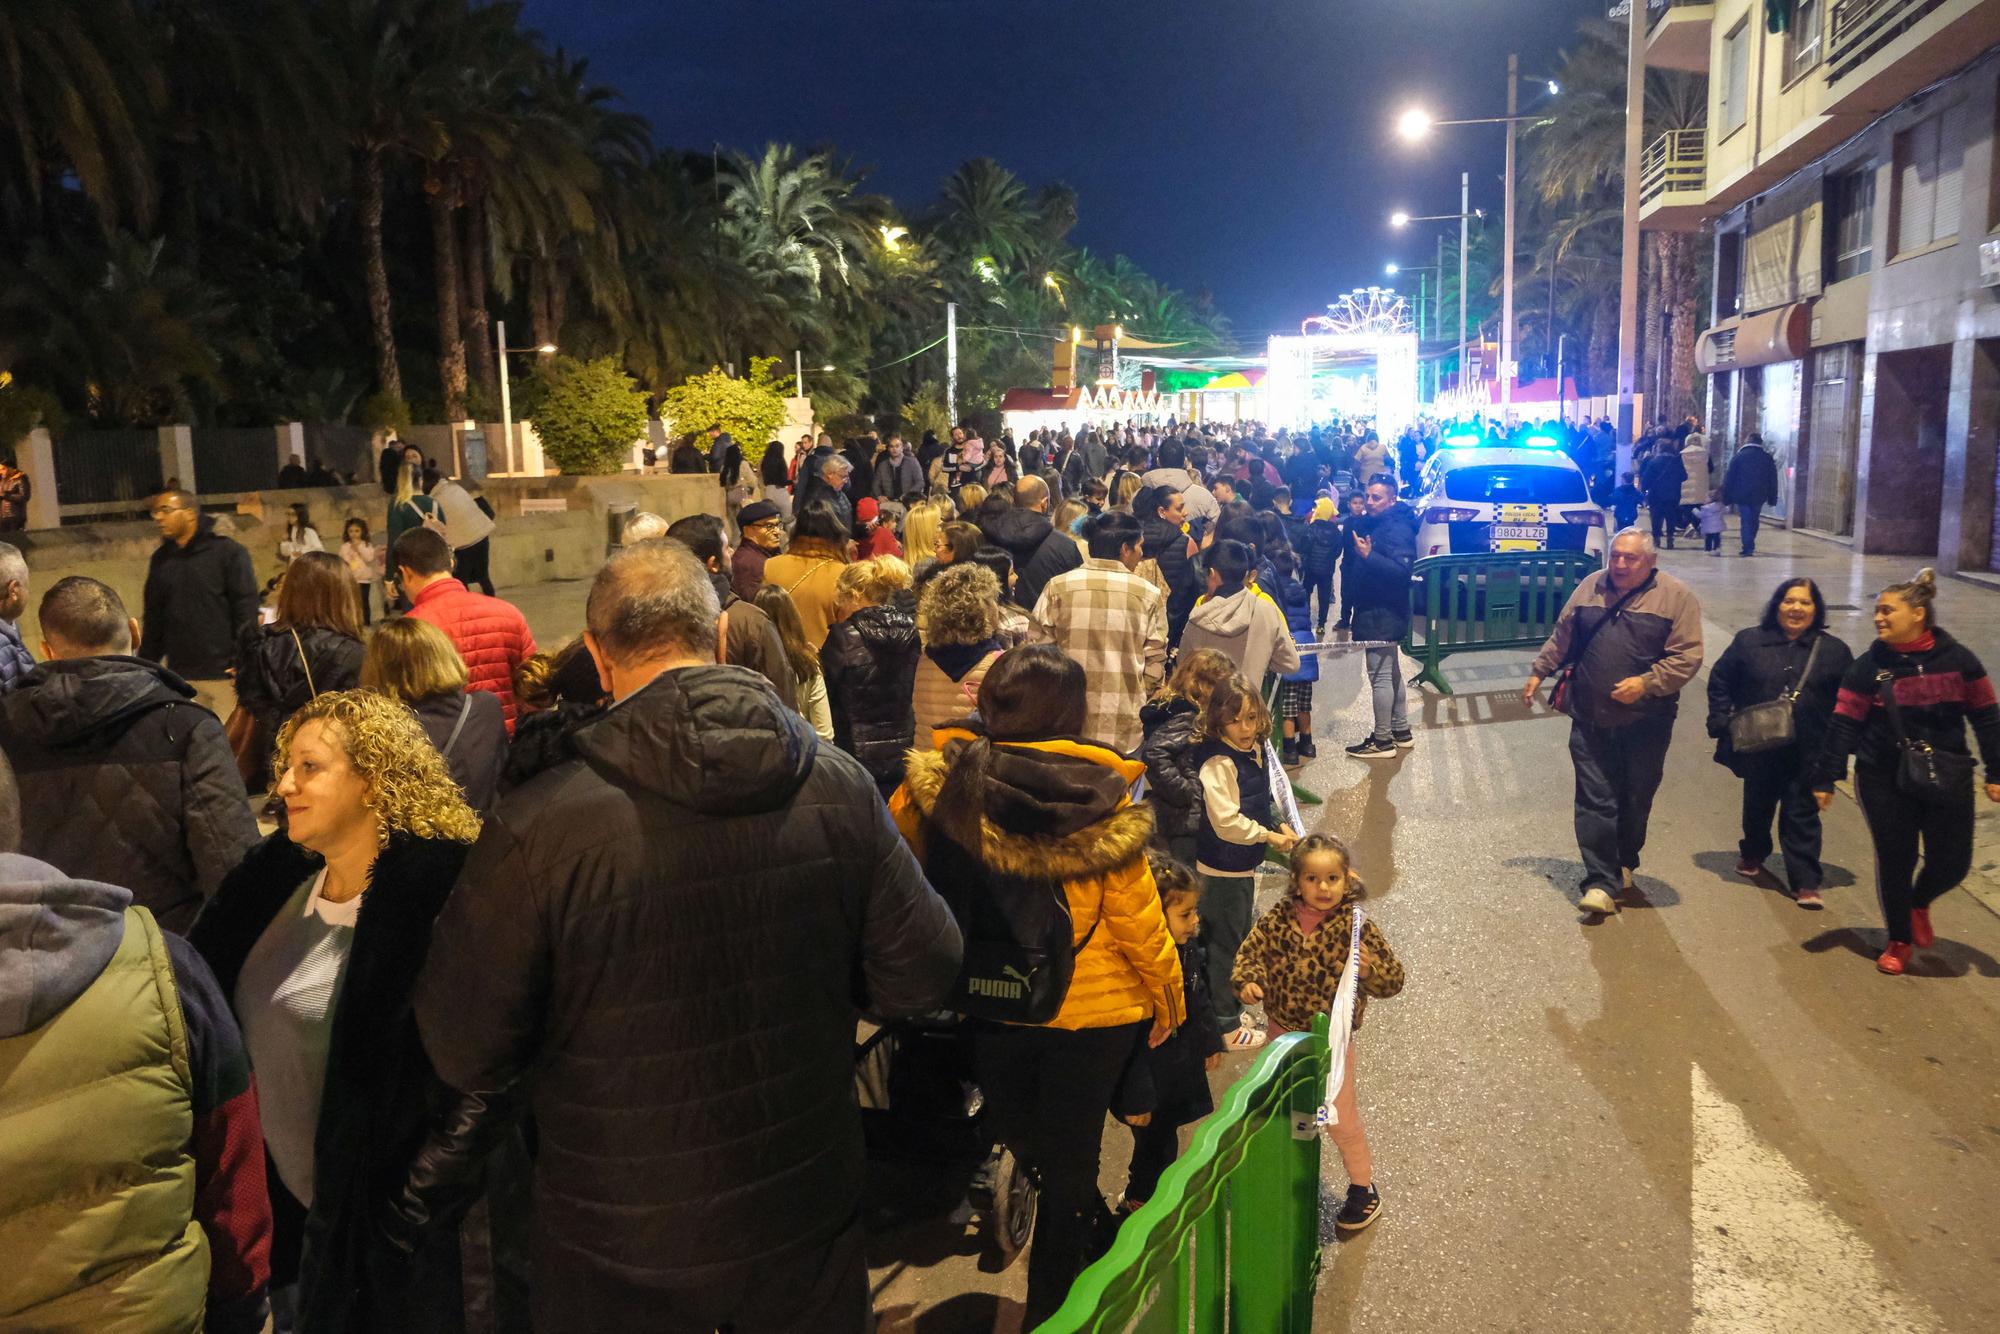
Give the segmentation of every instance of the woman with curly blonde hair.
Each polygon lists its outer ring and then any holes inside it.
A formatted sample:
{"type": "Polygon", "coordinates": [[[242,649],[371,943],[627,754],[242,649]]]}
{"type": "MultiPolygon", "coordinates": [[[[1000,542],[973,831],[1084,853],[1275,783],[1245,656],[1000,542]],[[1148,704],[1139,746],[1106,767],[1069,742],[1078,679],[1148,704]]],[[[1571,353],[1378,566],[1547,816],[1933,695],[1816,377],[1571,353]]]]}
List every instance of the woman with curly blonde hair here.
{"type": "Polygon", "coordinates": [[[932,730],[976,711],[978,690],[988,668],[1004,649],[998,636],[1000,587],[992,572],[970,561],[946,567],[925,585],[920,595],[917,619],[923,650],[918,660],[913,683],[914,747],[920,750],[935,749],[932,730]]]}
{"type": "MultiPolygon", "coordinates": [[[[460,1285],[457,1230],[447,1227],[406,1261],[389,1248],[373,1221],[384,1205],[381,1183],[402,1179],[441,1087],[425,1055],[412,1018],[412,992],[427,951],[432,925],[481,826],[415,717],[401,702],[369,690],[324,693],[294,713],[276,739],[274,792],[284,805],[288,824],[249,851],[195,923],[189,939],[211,966],[240,1024],[256,1077],[265,1142],[275,1171],[267,1180],[273,1210],[272,1285],[276,1305],[291,1307],[294,1328],[435,1330],[460,1327],[467,1298],[460,1285]],[[394,1271],[410,1277],[390,1292],[379,1277],[394,1271]]],[[[480,1226],[503,1227],[510,1219],[490,1216],[480,1226]]]]}

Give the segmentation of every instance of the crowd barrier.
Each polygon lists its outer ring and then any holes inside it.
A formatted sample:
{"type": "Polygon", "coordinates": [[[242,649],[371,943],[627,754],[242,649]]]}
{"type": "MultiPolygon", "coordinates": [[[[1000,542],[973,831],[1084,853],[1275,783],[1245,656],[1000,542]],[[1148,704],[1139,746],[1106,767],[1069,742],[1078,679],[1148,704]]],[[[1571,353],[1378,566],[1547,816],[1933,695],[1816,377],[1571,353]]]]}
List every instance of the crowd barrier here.
{"type": "Polygon", "coordinates": [[[1315,1287],[1320,1265],[1320,1173],[1322,1133],[1315,1120],[1329,1072],[1328,1018],[1319,1014],[1310,1033],[1289,1033],[1270,1042],[1247,1074],[1229,1088],[1218,1111],[1199,1126],[1189,1151],[1166,1171],[1152,1199],[1123,1223],[1111,1251],[1077,1278],[1063,1307],[1039,1328],[1040,1334],[1099,1334],[1111,1330],[1145,1334],[1310,1334],[1315,1287]]]}
{"type": "Polygon", "coordinates": [[[1419,559],[1413,567],[1412,622],[1401,648],[1424,665],[1411,683],[1431,685],[1446,696],[1454,693],[1439,669],[1446,658],[1466,652],[1539,647],[1551,633],[1565,604],[1582,578],[1600,567],[1598,557],[1578,552],[1527,552],[1435,556],[1419,559]]]}

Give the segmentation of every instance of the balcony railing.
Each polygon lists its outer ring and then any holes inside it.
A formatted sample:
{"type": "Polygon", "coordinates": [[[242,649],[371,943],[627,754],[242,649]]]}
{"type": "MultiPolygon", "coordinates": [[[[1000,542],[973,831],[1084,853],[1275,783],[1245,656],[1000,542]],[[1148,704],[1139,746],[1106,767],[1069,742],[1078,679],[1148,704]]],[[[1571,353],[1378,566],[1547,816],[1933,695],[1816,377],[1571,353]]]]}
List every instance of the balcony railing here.
{"type": "Polygon", "coordinates": [[[1865,61],[1915,22],[1942,4],[1945,0],[1834,0],[1830,12],[1827,33],[1827,74],[1830,79],[1838,79],[1865,61]]]}
{"type": "Polygon", "coordinates": [[[1705,156],[1706,132],[1702,129],[1686,129],[1666,132],[1645,150],[1641,164],[1639,201],[1641,209],[1665,195],[1676,193],[1704,193],[1706,183],[1705,156]]]}

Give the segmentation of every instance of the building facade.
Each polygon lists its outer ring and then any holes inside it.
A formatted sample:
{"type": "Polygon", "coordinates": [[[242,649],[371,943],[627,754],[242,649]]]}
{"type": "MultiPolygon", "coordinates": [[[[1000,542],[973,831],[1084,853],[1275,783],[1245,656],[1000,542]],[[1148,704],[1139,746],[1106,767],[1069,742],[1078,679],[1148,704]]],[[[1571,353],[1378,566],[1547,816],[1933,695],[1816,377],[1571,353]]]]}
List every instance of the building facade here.
{"type": "Polygon", "coordinates": [[[2000,229],[2000,0],[1723,0],[1652,5],[1647,62],[1708,75],[1708,125],[1665,135],[1647,151],[1641,186],[1641,227],[1712,230],[1715,264],[1711,325],[1696,342],[1718,467],[1751,432],[1760,433],[1780,465],[1780,520],[1875,553],[1907,554],[1971,577],[2000,572],[2000,229]],[[1788,31],[1769,31],[1772,10],[1789,15],[1788,31]]]}

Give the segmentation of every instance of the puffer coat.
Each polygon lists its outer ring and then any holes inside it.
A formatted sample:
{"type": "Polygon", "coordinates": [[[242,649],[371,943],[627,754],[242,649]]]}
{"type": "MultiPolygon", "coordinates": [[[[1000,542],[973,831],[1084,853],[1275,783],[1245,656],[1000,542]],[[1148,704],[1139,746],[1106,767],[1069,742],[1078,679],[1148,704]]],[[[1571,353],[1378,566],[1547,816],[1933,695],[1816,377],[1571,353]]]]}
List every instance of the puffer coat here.
{"type": "Polygon", "coordinates": [[[284,721],[318,694],[351,689],[358,685],[364,652],[361,641],[323,626],[298,627],[296,640],[292,627],[253,625],[239,639],[236,657],[236,688],[238,701],[272,737],[284,721]]]}
{"type": "Polygon", "coordinates": [[[470,689],[492,692],[500,699],[510,736],[517,715],[512,683],[514,670],[537,651],[533,635],[519,610],[504,600],[470,592],[458,579],[445,578],[428,585],[415,598],[410,615],[433,624],[450,638],[467,666],[470,689]]]}
{"type": "Polygon", "coordinates": [[[1193,838],[1201,829],[1203,800],[1194,735],[1201,714],[1194,702],[1178,695],[1153,699],[1141,708],[1140,719],[1146,733],[1138,754],[1146,769],[1149,799],[1154,806],[1161,836],[1169,838],[1193,838]]]}
{"type": "Polygon", "coordinates": [[[912,698],[918,655],[918,638],[913,614],[891,605],[862,607],[832,628],[819,656],[832,716],[836,745],[859,760],[886,794],[902,781],[904,756],[914,741],[915,725],[912,698]]]}

